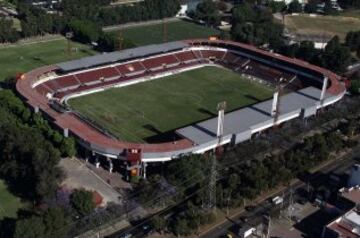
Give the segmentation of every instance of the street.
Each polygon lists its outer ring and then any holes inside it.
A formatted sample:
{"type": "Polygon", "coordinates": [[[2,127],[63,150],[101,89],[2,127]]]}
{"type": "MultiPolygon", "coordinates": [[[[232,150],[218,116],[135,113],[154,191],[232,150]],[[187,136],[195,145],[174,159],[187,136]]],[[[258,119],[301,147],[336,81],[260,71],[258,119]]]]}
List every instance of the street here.
{"type": "MultiPolygon", "coordinates": [[[[237,232],[239,225],[250,224],[252,223],[252,220],[261,218],[264,214],[269,214],[274,205],[269,202],[269,198],[266,198],[262,200],[262,202],[257,204],[250,210],[245,210],[242,212],[233,216],[227,218],[226,221],[221,223],[207,231],[201,234],[200,233],[200,237],[209,238],[216,238],[224,236],[230,231],[233,233],[237,232]]],[[[324,174],[337,172],[338,174],[343,173],[349,169],[354,163],[359,162],[355,160],[360,154],[359,150],[357,153],[353,153],[326,165],[321,170],[316,172],[312,174],[308,177],[308,184],[320,184],[326,182],[322,180],[326,179],[324,174]]],[[[285,204],[289,202],[289,199],[291,191],[294,191],[294,197],[297,197],[296,191],[303,189],[307,189],[307,183],[302,181],[297,181],[291,186],[284,189],[273,195],[272,197],[279,196],[283,196],[285,204]]]]}

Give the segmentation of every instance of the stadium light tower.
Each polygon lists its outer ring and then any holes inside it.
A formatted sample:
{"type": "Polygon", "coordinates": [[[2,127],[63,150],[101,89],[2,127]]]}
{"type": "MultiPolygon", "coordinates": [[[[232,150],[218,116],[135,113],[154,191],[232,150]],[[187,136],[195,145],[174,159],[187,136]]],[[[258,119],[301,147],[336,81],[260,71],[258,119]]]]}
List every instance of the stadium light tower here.
{"type": "Polygon", "coordinates": [[[276,88],[276,90],[273,96],[273,101],[272,106],[271,115],[274,119],[274,126],[276,126],[280,115],[280,110],[281,98],[283,87],[281,84],[281,82],[279,82],[276,88]]]}
{"type": "Polygon", "coordinates": [[[218,104],[217,108],[218,112],[218,121],[217,130],[218,146],[220,146],[222,141],[223,134],[224,122],[224,116],[226,108],[226,102],[224,101],[219,103],[218,104]]]}
{"type": "Polygon", "coordinates": [[[322,89],[320,97],[320,102],[322,107],[323,102],[325,98],[327,88],[328,82],[328,77],[325,76],[323,82],[322,89]]]}

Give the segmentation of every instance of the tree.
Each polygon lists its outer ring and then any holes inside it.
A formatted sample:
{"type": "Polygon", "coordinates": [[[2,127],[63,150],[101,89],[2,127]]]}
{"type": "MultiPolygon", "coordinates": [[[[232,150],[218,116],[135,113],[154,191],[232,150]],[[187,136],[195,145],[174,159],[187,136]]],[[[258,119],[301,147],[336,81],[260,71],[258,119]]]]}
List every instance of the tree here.
{"type": "Polygon", "coordinates": [[[19,35],[15,28],[13,26],[13,22],[12,20],[8,20],[2,17],[0,17],[0,43],[10,42],[11,43],[15,42],[19,39],[19,35]]]}
{"type": "Polygon", "coordinates": [[[325,48],[323,55],[325,62],[325,66],[328,68],[338,72],[345,72],[347,66],[350,64],[351,60],[351,53],[349,48],[341,45],[340,40],[338,36],[334,36],[328,43],[325,48]]]}
{"type": "Polygon", "coordinates": [[[351,82],[350,89],[349,89],[352,94],[356,95],[360,94],[360,80],[351,80],[351,82]]]}
{"type": "Polygon", "coordinates": [[[191,231],[188,225],[187,219],[186,218],[182,216],[178,216],[175,221],[173,225],[173,232],[178,236],[183,235],[187,235],[191,234],[191,231]]]}
{"type": "Polygon", "coordinates": [[[210,0],[203,0],[202,2],[198,4],[194,14],[194,18],[197,20],[201,20],[205,21],[208,25],[212,25],[213,26],[218,25],[220,21],[219,14],[216,3],[214,1],[210,0]]]}
{"type": "Polygon", "coordinates": [[[96,24],[88,21],[82,20],[74,20],[69,23],[69,30],[73,32],[74,34],[74,39],[75,39],[81,42],[86,43],[96,42],[99,38],[101,34],[101,28],[96,24]]]}
{"type": "Polygon", "coordinates": [[[76,143],[74,138],[72,137],[68,137],[66,138],[64,137],[61,143],[60,150],[62,156],[65,157],[71,157],[75,156],[76,152],[76,143]]]}
{"type": "Polygon", "coordinates": [[[302,12],[302,6],[299,2],[298,0],[293,0],[288,6],[288,12],[291,13],[298,13],[302,12]]]}
{"type": "Polygon", "coordinates": [[[272,0],[270,1],[269,1],[268,5],[271,9],[273,13],[283,12],[286,8],[287,7],[285,2],[283,1],[276,1],[272,0]]]}
{"type": "Polygon", "coordinates": [[[360,31],[351,31],[347,33],[345,40],[345,45],[347,46],[353,51],[358,50],[356,49],[360,48],[360,31]]]}
{"type": "Polygon", "coordinates": [[[46,237],[45,234],[45,226],[43,222],[41,217],[33,216],[31,218],[18,220],[15,227],[14,238],[33,238],[46,237]]]}
{"type": "Polygon", "coordinates": [[[319,8],[316,6],[322,2],[319,0],[311,0],[305,5],[304,10],[307,13],[315,13],[317,12],[317,8],[319,8]]]}
{"type": "Polygon", "coordinates": [[[69,230],[70,219],[69,218],[65,213],[64,209],[60,207],[53,207],[51,208],[50,208],[44,213],[43,218],[43,222],[45,226],[45,237],[60,238],[66,237],[69,230]]]}
{"type": "Polygon", "coordinates": [[[155,230],[161,234],[164,230],[165,229],[167,224],[165,223],[167,223],[164,217],[160,216],[155,216],[152,220],[151,222],[155,230]]]}
{"type": "Polygon", "coordinates": [[[95,204],[93,200],[93,196],[92,192],[84,190],[85,189],[81,189],[79,190],[75,190],[72,195],[71,198],[71,202],[72,206],[77,212],[79,214],[82,216],[88,215],[89,214],[94,210],[95,206],[95,204]]]}

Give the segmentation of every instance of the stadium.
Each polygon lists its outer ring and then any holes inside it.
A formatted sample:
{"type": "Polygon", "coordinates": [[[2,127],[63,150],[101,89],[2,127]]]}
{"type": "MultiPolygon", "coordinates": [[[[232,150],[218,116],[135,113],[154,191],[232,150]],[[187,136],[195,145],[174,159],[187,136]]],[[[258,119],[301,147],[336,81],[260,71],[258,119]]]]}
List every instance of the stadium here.
{"type": "Polygon", "coordinates": [[[270,128],[295,118],[307,118],[315,115],[319,109],[335,103],[343,97],[346,91],[342,78],[332,72],[297,59],[290,58],[245,44],[209,38],[171,42],[146,46],[93,56],[39,68],[25,74],[17,81],[16,88],[26,103],[36,112],[40,112],[67,136],[73,135],[82,147],[88,151],[88,156],[95,158],[98,167],[100,157],[106,161],[111,172],[114,158],[125,162],[127,171],[134,175],[145,174],[146,163],[168,161],[193,153],[203,153],[214,149],[221,145],[241,143],[270,128]],[[221,103],[217,110],[216,106],[221,100],[228,103],[221,103]]]}

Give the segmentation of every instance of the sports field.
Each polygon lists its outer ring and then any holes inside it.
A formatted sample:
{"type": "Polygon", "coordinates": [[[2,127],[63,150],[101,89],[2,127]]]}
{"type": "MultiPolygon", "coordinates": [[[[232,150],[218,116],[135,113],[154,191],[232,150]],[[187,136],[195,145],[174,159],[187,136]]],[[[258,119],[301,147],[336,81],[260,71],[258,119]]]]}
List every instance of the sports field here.
{"type": "MultiPolygon", "coordinates": [[[[219,31],[218,30],[193,23],[180,20],[178,21],[166,22],[167,41],[174,41],[187,39],[200,38],[207,38],[210,36],[218,35],[219,31]]],[[[143,26],[138,26],[130,27],[126,28],[121,31],[124,37],[125,38],[131,40],[134,44],[138,46],[150,44],[162,43],[164,39],[164,27],[162,23],[158,24],[154,24],[143,26]]]]}
{"type": "Polygon", "coordinates": [[[168,132],[195,122],[216,116],[216,107],[219,102],[223,101],[227,101],[227,111],[233,110],[271,97],[273,90],[267,86],[261,85],[243,78],[238,74],[232,71],[226,69],[209,66],[156,80],[121,88],[110,89],[102,92],[72,99],[68,102],[73,108],[94,121],[106,129],[114,134],[119,138],[134,142],[152,141],[157,135],[168,132]]]}
{"type": "Polygon", "coordinates": [[[32,69],[42,66],[69,60],[91,55],[95,54],[95,52],[91,50],[89,46],[88,46],[73,42],[71,43],[71,47],[73,50],[70,55],[67,52],[67,41],[64,39],[60,39],[56,40],[52,40],[48,42],[37,43],[33,43],[22,45],[13,45],[4,47],[0,47],[0,81],[1,81],[8,77],[13,77],[19,72],[26,72],[32,69]]]}
{"type": "Polygon", "coordinates": [[[347,32],[352,31],[356,31],[360,30],[360,18],[339,16],[321,16],[311,17],[307,15],[302,15],[298,16],[286,16],[285,20],[285,24],[288,29],[293,32],[302,33],[300,34],[318,35],[320,36],[325,34],[333,36],[338,35],[342,40],[345,39],[347,32]]]}
{"type": "Polygon", "coordinates": [[[19,198],[11,194],[8,190],[6,185],[4,181],[0,180],[0,220],[5,217],[9,217],[14,218],[17,216],[17,210],[24,206],[23,205],[19,198]]]}

